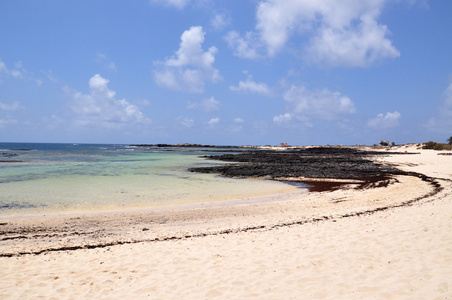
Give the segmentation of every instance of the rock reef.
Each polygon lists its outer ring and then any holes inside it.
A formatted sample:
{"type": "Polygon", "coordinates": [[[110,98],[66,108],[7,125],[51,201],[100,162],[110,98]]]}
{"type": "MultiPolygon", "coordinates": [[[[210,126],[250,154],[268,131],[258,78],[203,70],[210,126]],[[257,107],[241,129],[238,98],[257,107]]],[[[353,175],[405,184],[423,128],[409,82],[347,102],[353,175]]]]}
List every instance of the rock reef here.
{"type": "MultiPolygon", "coordinates": [[[[210,159],[223,161],[232,163],[208,167],[199,167],[188,169],[193,172],[214,173],[229,177],[244,178],[266,178],[274,180],[282,180],[310,184],[312,191],[320,191],[336,189],[344,185],[355,184],[359,188],[387,185],[395,175],[411,175],[417,176],[417,174],[409,174],[392,166],[376,163],[371,157],[388,155],[380,151],[365,151],[353,148],[316,147],[312,148],[296,149],[280,151],[271,150],[249,151],[235,154],[209,155],[204,157],[210,159]]],[[[392,152],[389,154],[410,154],[392,152]]]]}

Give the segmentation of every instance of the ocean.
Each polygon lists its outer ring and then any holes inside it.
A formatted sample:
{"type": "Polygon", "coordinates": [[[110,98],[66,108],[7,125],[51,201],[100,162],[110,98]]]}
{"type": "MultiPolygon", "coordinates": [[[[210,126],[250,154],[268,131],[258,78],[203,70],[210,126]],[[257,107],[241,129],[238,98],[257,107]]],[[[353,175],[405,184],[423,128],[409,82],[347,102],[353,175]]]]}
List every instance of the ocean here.
{"type": "Polygon", "coordinates": [[[211,174],[200,174],[187,171],[191,167],[211,165],[222,163],[217,161],[207,160],[199,156],[207,153],[209,149],[195,148],[176,148],[136,147],[127,145],[99,144],[59,144],[37,143],[0,143],[0,216],[23,216],[48,214],[147,209],[206,203],[214,203],[278,193],[290,190],[294,187],[284,183],[266,180],[244,179],[233,179],[211,174]]]}

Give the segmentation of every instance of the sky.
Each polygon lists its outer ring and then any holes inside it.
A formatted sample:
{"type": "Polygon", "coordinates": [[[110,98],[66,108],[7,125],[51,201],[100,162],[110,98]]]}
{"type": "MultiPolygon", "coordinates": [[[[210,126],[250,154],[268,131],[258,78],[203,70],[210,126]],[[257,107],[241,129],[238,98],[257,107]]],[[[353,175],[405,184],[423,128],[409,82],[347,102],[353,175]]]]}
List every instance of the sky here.
{"type": "Polygon", "coordinates": [[[433,141],[445,143],[452,134],[452,0],[154,0],[16,0],[0,1],[0,142],[119,143],[123,144],[186,143],[225,145],[275,145],[281,143],[296,145],[378,144],[382,139],[399,144],[433,141]]]}

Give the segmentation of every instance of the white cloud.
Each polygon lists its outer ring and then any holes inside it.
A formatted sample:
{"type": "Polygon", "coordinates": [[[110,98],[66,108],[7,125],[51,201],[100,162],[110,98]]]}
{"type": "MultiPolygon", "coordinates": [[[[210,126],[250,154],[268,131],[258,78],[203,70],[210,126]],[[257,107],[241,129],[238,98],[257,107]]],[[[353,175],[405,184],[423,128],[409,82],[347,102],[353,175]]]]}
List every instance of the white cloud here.
{"type": "Polygon", "coordinates": [[[239,86],[230,86],[230,90],[238,92],[247,92],[256,93],[269,96],[271,95],[271,91],[270,90],[265,83],[258,83],[252,80],[253,79],[249,76],[246,81],[240,81],[238,85],[239,86]]]}
{"type": "Polygon", "coordinates": [[[255,59],[261,57],[256,50],[260,47],[260,43],[256,34],[252,32],[247,32],[243,38],[237,31],[231,31],[226,34],[225,39],[228,44],[228,46],[234,50],[234,55],[242,58],[255,59]]]}
{"type": "Polygon", "coordinates": [[[206,52],[203,51],[202,46],[204,39],[205,33],[201,26],[194,26],[184,32],[181,37],[180,49],[176,53],[177,57],[175,58],[168,59],[165,64],[167,66],[181,67],[189,65],[201,68],[206,69],[212,68],[211,64],[212,65],[215,59],[214,55],[217,51],[216,47],[212,47],[206,52]]]}
{"type": "Polygon", "coordinates": [[[6,125],[13,125],[18,124],[18,121],[15,119],[7,118],[9,119],[0,119],[0,128],[4,128],[8,126],[6,125]]]}
{"type": "Polygon", "coordinates": [[[309,120],[309,118],[303,115],[299,115],[291,113],[287,113],[273,117],[273,122],[278,125],[280,126],[289,127],[300,127],[300,125],[303,127],[308,128],[313,127],[313,125],[309,120]]]}
{"type": "Polygon", "coordinates": [[[448,87],[444,93],[445,97],[443,105],[445,110],[445,112],[448,116],[452,118],[452,82],[448,87]]]}
{"type": "Polygon", "coordinates": [[[286,114],[275,116],[273,119],[274,122],[278,124],[283,124],[287,123],[291,121],[293,117],[293,114],[289,113],[284,113],[286,114]]]}
{"type": "Polygon", "coordinates": [[[116,71],[117,69],[117,68],[116,64],[112,61],[110,61],[104,53],[100,53],[99,51],[96,56],[96,62],[102,65],[104,68],[105,69],[112,71],[116,71]]]}
{"type": "Polygon", "coordinates": [[[149,100],[145,99],[137,99],[133,101],[135,103],[141,106],[151,106],[151,102],[149,100]]]}
{"type": "Polygon", "coordinates": [[[386,26],[379,25],[376,21],[371,18],[366,18],[360,21],[362,23],[353,30],[341,28],[337,29],[328,27],[321,30],[318,36],[313,39],[311,45],[308,49],[308,56],[314,61],[334,66],[341,66],[361,67],[366,66],[379,59],[387,58],[394,58],[400,55],[398,51],[393,46],[390,40],[386,39],[385,36],[388,32],[386,26]]]}
{"type": "Polygon", "coordinates": [[[181,9],[185,7],[189,2],[191,0],[150,0],[151,3],[163,4],[181,9]]]}
{"type": "Polygon", "coordinates": [[[194,126],[194,120],[189,118],[184,118],[181,122],[181,123],[184,127],[191,128],[194,126]]]}
{"type": "MultiPolygon", "coordinates": [[[[24,107],[20,106],[19,102],[16,101],[11,104],[0,102],[0,128],[5,128],[10,125],[14,125],[18,124],[18,120],[13,116],[9,114],[14,111],[18,111],[16,110],[24,109],[24,107]]],[[[1,70],[1,61],[0,63],[0,72],[1,70]]]]}
{"type": "MultiPolygon", "coordinates": [[[[3,61],[0,61],[0,74],[2,74],[2,73],[7,76],[11,76],[15,78],[17,78],[21,76],[21,72],[18,70],[10,70],[3,61]]],[[[17,63],[16,64],[17,66],[17,63]]]]}
{"type": "Polygon", "coordinates": [[[167,87],[168,88],[176,90],[180,88],[181,88],[177,81],[175,71],[170,70],[166,69],[168,70],[159,71],[154,73],[155,81],[158,85],[167,87]]]}
{"type": "Polygon", "coordinates": [[[5,63],[2,61],[0,61],[0,73],[8,73],[8,69],[6,67],[5,63]]]}
{"type": "Polygon", "coordinates": [[[10,70],[10,72],[9,72],[12,77],[17,78],[23,78],[23,75],[21,71],[17,70],[10,70]]]}
{"type": "Polygon", "coordinates": [[[228,128],[229,131],[233,133],[237,133],[241,131],[243,128],[243,126],[244,120],[238,117],[233,119],[233,124],[231,124],[228,128]]]}
{"type": "Polygon", "coordinates": [[[440,106],[438,112],[435,116],[431,118],[427,124],[427,127],[435,131],[439,132],[450,133],[452,130],[452,82],[446,89],[444,93],[444,101],[440,106]]]}
{"type": "Polygon", "coordinates": [[[209,122],[208,120],[208,124],[211,126],[213,126],[219,123],[220,121],[220,119],[218,118],[212,118],[209,122]]]}
{"type": "Polygon", "coordinates": [[[224,13],[215,13],[213,16],[211,20],[211,24],[214,29],[218,31],[222,30],[230,24],[231,22],[230,16],[226,13],[222,12],[224,13]]]}
{"type": "Polygon", "coordinates": [[[106,67],[106,68],[110,70],[115,71],[117,70],[117,67],[115,63],[114,62],[110,62],[104,66],[106,67]]]}
{"type": "Polygon", "coordinates": [[[20,103],[16,101],[11,104],[8,104],[0,102],[0,110],[9,111],[13,111],[21,109],[23,109],[23,107],[18,104],[20,103]]]}
{"type": "Polygon", "coordinates": [[[349,97],[341,95],[339,92],[333,92],[326,89],[315,91],[310,91],[303,86],[299,87],[293,85],[283,96],[288,106],[288,110],[295,115],[307,117],[313,117],[325,120],[332,120],[337,118],[340,116],[352,114],[356,111],[354,104],[349,97]]]}
{"type": "Polygon", "coordinates": [[[252,40],[253,33],[247,33],[244,39],[237,32],[231,32],[227,38],[229,45],[235,49],[237,55],[241,57],[256,58],[258,50],[266,49],[267,55],[272,56],[282,50],[292,36],[300,36],[308,40],[304,49],[307,60],[334,66],[366,66],[378,59],[398,57],[400,54],[387,37],[389,31],[386,26],[382,25],[377,22],[387,0],[349,0],[345,1],[339,0],[316,1],[308,0],[266,0],[259,3],[256,14],[257,21],[256,32],[261,43],[252,40]]]}
{"type": "Polygon", "coordinates": [[[84,94],[77,92],[72,94],[73,100],[70,106],[72,110],[76,115],[76,123],[80,125],[89,126],[98,126],[108,128],[120,128],[127,124],[147,124],[151,121],[144,116],[138,107],[130,103],[124,99],[119,100],[115,98],[116,92],[109,89],[107,85],[109,80],[102,77],[97,73],[89,80],[90,94],[84,94]]]}
{"type": "Polygon", "coordinates": [[[13,64],[15,69],[9,69],[4,62],[0,61],[0,75],[6,75],[6,78],[10,76],[15,79],[25,80],[28,81],[32,81],[36,83],[36,85],[41,86],[42,82],[42,80],[38,78],[34,77],[33,73],[29,72],[28,70],[23,67],[23,62],[19,61],[13,64]]]}
{"type": "Polygon", "coordinates": [[[51,82],[58,82],[58,80],[51,70],[46,70],[48,71],[41,71],[42,74],[46,76],[47,79],[51,82]]]}
{"type": "Polygon", "coordinates": [[[218,70],[213,67],[217,47],[210,47],[206,52],[201,48],[204,41],[205,32],[203,31],[201,26],[194,26],[184,32],[181,37],[180,49],[176,52],[176,56],[168,59],[163,64],[163,69],[154,73],[156,83],[167,88],[192,92],[202,92],[206,80],[213,82],[218,82],[221,78],[218,70]]]}
{"type": "Polygon", "coordinates": [[[17,61],[14,65],[15,69],[13,69],[9,70],[9,75],[10,75],[14,78],[19,79],[23,79],[26,77],[23,75],[28,73],[28,71],[23,67],[23,63],[21,61],[17,61]]]}
{"type": "Polygon", "coordinates": [[[212,98],[205,99],[199,102],[188,102],[187,107],[189,109],[199,109],[203,110],[207,112],[210,112],[218,110],[221,104],[219,101],[217,101],[214,97],[210,97],[212,98]]]}
{"type": "Polygon", "coordinates": [[[376,118],[373,118],[369,120],[367,124],[369,128],[378,129],[385,129],[397,127],[399,124],[399,120],[401,116],[401,114],[397,111],[392,112],[394,113],[388,112],[387,111],[386,115],[382,114],[378,114],[376,118]]]}

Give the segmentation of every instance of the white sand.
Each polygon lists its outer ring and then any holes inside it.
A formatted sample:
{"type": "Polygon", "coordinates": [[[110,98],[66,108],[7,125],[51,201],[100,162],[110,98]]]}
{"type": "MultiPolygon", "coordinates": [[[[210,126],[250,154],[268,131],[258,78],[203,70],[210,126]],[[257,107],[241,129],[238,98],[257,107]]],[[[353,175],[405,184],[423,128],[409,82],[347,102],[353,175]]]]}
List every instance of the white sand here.
{"type": "MultiPolygon", "coordinates": [[[[438,178],[443,190],[412,205],[392,208],[370,214],[341,218],[345,214],[389,206],[396,206],[432,191],[431,185],[413,177],[399,178],[400,182],[387,187],[361,191],[349,190],[311,194],[307,196],[291,194],[284,201],[220,207],[152,213],[153,222],[126,223],[116,235],[100,237],[106,241],[123,236],[125,240],[161,237],[180,237],[202,233],[207,236],[120,245],[102,248],[67,251],[47,252],[40,255],[26,255],[0,258],[0,299],[243,299],[452,299],[452,156],[439,156],[436,151],[408,149],[422,154],[385,157],[384,161],[395,164],[401,168],[438,178]],[[236,232],[228,234],[216,234],[225,228],[236,232]],[[294,223],[307,221],[301,225],[279,226],[284,223],[294,223]],[[252,226],[263,227],[257,230],[239,231],[252,226]],[[323,221],[311,221],[322,216],[330,217],[323,221]],[[141,231],[143,224],[148,224],[150,231],[141,231]],[[164,222],[155,221],[165,217],[164,222]]],[[[23,245],[3,242],[0,249],[2,253],[9,253],[68,245],[78,245],[79,240],[72,241],[60,237],[55,240],[49,238],[23,245]]],[[[100,216],[89,216],[84,222],[90,221],[100,216]]],[[[90,237],[85,243],[91,243],[94,238],[90,237]]],[[[144,219],[147,215],[143,213],[138,215],[144,219]]]]}

